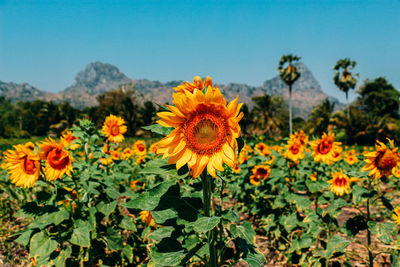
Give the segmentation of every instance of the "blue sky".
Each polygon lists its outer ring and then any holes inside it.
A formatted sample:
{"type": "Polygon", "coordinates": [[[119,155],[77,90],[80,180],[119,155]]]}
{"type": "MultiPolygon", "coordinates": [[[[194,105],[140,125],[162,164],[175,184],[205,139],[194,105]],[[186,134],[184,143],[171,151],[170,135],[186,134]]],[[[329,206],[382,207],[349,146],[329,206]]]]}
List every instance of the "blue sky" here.
{"type": "Polygon", "coordinates": [[[312,71],[321,84],[324,92],[343,100],[345,95],[339,92],[332,82],[333,66],[337,59],[348,57],[357,61],[356,72],[360,73],[359,86],[364,79],[384,76],[400,90],[400,15],[400,1],[370,1],[366,0],[354,1],[294,1],[283,0],[277,1],[206,1],[155,1],[151,0],[135,1],[91,1],[81,0],[49,1],[35,0],[27,1],[0,0],[0,81],[27,82],[43,90],[58,92],[71,85],[76,74],[89,63],[97,60],[117,65],[125,74],[134,79],[144,78],[161,81],[180,80],[191,80],[196,75],[204,76],[210,75],[216,83],[237,82],[258,85],[277,74],[277,64],[281,54],[292,53],[302,56],[302,60],[312,71]]]}

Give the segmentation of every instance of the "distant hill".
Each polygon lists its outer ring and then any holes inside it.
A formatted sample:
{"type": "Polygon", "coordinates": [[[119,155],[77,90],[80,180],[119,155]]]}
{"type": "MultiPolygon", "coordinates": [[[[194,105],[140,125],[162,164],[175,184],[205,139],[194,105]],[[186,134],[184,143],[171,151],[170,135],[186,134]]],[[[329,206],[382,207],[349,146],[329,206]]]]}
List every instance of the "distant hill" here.
{"type": "MultiPolygon", "coordinates": [[[[51,93],[40,90],[26,83],[20,84],[0,82],[0,94],[15,101],[29,101],[39,99],[50,101],[69,101],[74,107],[81,108],[98,105],[96,96],[102,93],[118,88],[119,85],[130,83],[134,84],[135,88],[142,97],[142,100],[150,100],[158,104],[172,103],[172,88],[182,83],[182,81],[173,81],[165,83],[143,79],[137,80],[133,80],[120,71],[116,66],[99,62],[95,62],[87,65],[85,69],[77,74],[72,85],[58,93],[51,93]]],[[[323,92],[319,83],[308,68],[303,63],[297,63],[300,69],[301,75],[298,81],[293,85],[293,99],[294,115],[306,118],[313,107],[317,105],[328,96],[323,92]]],[[[230,83],[226,85],[218,84],[224,94],[229,100],[235,97],[239,93],[240,101],[252,106],[251,97],[267,94],[272,95],[283,95],[284,99],[288,99],[288,91],[287,87],[278,76],[266,81],[261,86],[251,86],[244,84],[230,83]]],[[[329,97],[331,101],[337,102],[337,108],[343,108],[343,105],[335,98],[329,97]]]]}

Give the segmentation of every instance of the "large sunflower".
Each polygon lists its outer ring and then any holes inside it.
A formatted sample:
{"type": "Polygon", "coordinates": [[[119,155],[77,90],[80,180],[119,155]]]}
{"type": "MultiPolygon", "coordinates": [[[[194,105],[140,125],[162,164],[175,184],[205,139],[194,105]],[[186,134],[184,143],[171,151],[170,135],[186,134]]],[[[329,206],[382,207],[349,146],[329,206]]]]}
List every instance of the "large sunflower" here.
{"type": "Polygon", "coordinates": [[[57,143],[52,139],[50,138],[40,144],[39,145],[41,152],[41,157],[45,162],[45,171],[46,179],[50,181],[54,181],[66,174],[71,177],[71,171],[73,170],[72,163],[73,159],[70,155],[70,152],[66,150],[63,143],[57,143]]]}
{"type": "Polygon", "coordinates": [[[331,184],[330,187],[331,191],[335,193],[337,195],[341,196],[345,193],[348,194],[351,187],[350,188],[350,183],[353,182],[359,181],[359,178],[354,178],[356,177],[349,178],[340,168],[340,172],[332,172],[332,179],[327,181],[327,182],[331,184]]]}
{"type": "Polygon", "coordinates": [[[210,85],[212,88],[212,80],[208,75],[204,82],[202,81],[201,77],[197,76],[195,76],[193,80],[193,83],[187,82],[183,82],[183,84],[176,87],[173,89],[179,93],[183,93],[186,91],[193,93],[195,89],[197,89],[201,91],[205,88],[204,87],[208,88],[210,85]]]}
{"type": "Polygon", "coordinates": [[[364,161],[367,163],[360,171],[369,171],[369,175],[375,178],[381,178],[384,176],[388,177],[395,172],[397,167],[400,163],[400,159],[399,155],[397,151],[399,149],[394,146],[393,140],[388,139],[389,142],[392,148],[390,149],[383,143],[378,140],[375,146],[376,151],[366,153],[364,161]]]}
{"type": "Polygon", "coordinates": [[[104,124],[102,128],[102,132],[109,142],[122,142],[124,139],[123,133],[124,135],[127,131],[127,126],[125,125],[125,121],[123,118],[115,116],[111,114],[105,120],[104,124]]]}
{"type": "Polygon", "coordinates": [[[333,133],[327,135],[325,132],[322,137],[319,139],[311,142],[310,145],[313,151],[312,155],[313,155],[315,163],[316,162],[324,162],[327,164],[332,164],[337,158],[338,153],[341,153],[342,149],[340,145],[341,145],[341,142],[335,142],[334,139],[335,137],[333,133]]]}
{"type": "Polygon", "coordinates": [[[240,127],[238,123],[243,116],[243,113],[239,113],[242,104],[238,104],[238,97],[227,105],[225,99],[218,88],[208,87],[206,93],[196,89],[191,94],[188,90],[183,93],[175,93],[173,96],[175,106],[166,105],[171,112],[161,112],[157,114],[160,118],[157,122],[162,126],[175,128],[169,135],[158,142],[158,148],[157,153],[164,154],[164,158],[169,157],[168,164],[176,164],[177,170],[187,163],[191,171],[193,178],[198,177],[206,167],[209,174],[216,178],[216,170],[223,171],[223,163],[226,163],[229,167],[234,167],[235,151],[237,144],[236,138],[240,136],[240,127]]]}
{"type": "Polygon", "coordinates": [[[32,187],[38,179],[40,174],[40,157],[33,150],[30,146],[20,144],[13,147],[16,150],[7,150],[5,154],[4,163],[2,167],[9,172],[10,176],[10,180],[17,186],[22,187],[32,187]]]}

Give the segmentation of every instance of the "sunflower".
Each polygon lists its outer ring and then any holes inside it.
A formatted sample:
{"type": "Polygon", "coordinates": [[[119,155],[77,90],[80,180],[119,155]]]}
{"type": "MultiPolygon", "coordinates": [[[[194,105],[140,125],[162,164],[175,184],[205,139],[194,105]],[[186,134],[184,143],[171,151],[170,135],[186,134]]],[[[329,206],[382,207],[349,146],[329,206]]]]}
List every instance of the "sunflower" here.
{"type": "Polygon", "coordinates": [[[269,146],[262,142],[258,143],[255,147],[255,150],[261,155],[265,156],[269,156],[271,154],[271,150],[269,146]]]}
{"type": "Polygon", "coordinates": [[[140,140],[136,141],[133,145],[133,149],[136,155],[140,156],[142,155],[146,155],[147,153],[146,145],[143,141],[140,140]]]}
{"type": "Polygon", "coordinates": [[[38,179],[40,174],[40,157],[28,146],[19,144],[19,145],[14,146],[14,150],[7,150],[5,154],[4,163],[2,166],[10,175],[9,179],[17,186],[22,187],[32,187],[38,179]]]}
{"type": "Polygon", "coordinates": [[[183,93],[184,95],[185,91],[187,91],[193,93],[195,89],[202,91],[205,88],[203,87],[209,88],[207,87],[212,87],[212,80],[208,75],[204,82],[202,80],[199,76],[195,76],[193,80],[193,83],[187,82],[183,82],[183,84],[176,87],[173,89],[179,93],[183,93]]]}
{"type": "Polygon", "coordinates": [[[243,117],[243,113],[239,113],[242,104],[238,104],[238,97],[227,105],[225,99],[217,87],[210,91],[210,86],[205,93],[196,89],[191,93],[185,90],[185,94],[173,94],[175,106],[166,105],[171,112],[161,112],[157,114],[161,119],[157,121],[162,126],[175,128],[169,135],[158,142],[157,154],[163,154],[163,158],[169,157],[168,164],[176,164],[176,168],[180,169],[183,165],[187,164],[191,171],[193,178],[198,177],[206,167],[208,172],[211,176],[216,177],[216,170],[224,171],[222,164],[225,163],[230,167],[234,167],[235,152],[237,145],[236,139],[240,134],[239,120],[243,117]]]}
{"type": "Polygon", "coordinates": [[[134,151],[128,147],[126,148],[125,148],[121,154],[121,159],[126,160],[132,158],[134,154],[134,151]]]}
{"type": "Polygon", "coordinates": [[[354,178],[356,177],[349,178],[340,168],[340,172],[332,172],[332,179],[327,181],[327,182],[331,184],[330,187],[331,191],[335,193],[337,195],[341,196],[345,193],[348,194],[349,192],[350,187],[350,183],[353,182],[359,181],[359,178],[354,178]]]}
{"type": "Polygon", "coordinates": [[[252,169],[252,173],[253,173],[250,177],[250,183],[257,185],[259,184],[261,179],[262,179],[266,180],[269,176],[271,172],[271,169],[269,165],[257,165],[252,169]]]}
{"type": "Polygon", "coordinates": [[[396,224],[400,226],[400,207],[396,207],[393,212],[392,217],[396,224]]]}
{"type": "Polygon", "coordinates": [[[298,162],[299,160],[304,158],[304,152],[303,154],[304,146],[299,142],[288,142],[288,144],[286,146],[286,151],[285,151],[283,156],[293,161],[294,162],[298,162]]]}
{"type": "Polygon", "coordinates": [[[335,150],[334,151],[334,152],[332,156],[332,160],[333,162],[337,162],[341,160],[342,156],[342,149],[343,148],[339,147],[335,150]]]}
{"type": "Polygon", "coordinates": [[[235,161],[234,165],[233,169],[232,167],[233,172],[237,174],[241,172],[241,167],[240,169],[239,162],[237,161],[235,161]]]}
{"type": "Polygon", "coordinates": [[[397,168],[393,168],[392,173],[396,178],[400,178],[400,169],[398,166],[397,168]]]}
{"type": "Polygon", "coordinates": [[[250,157],[246,152],[242,151],[239,153],[239,159],[238,159],[240,164],[242,164],[246,162],[250,157]]]}
{"type": "Polygon", "coordinates": [[[358,158],[355,155],[349,154],[348,153],[345,159],[346,162],[350,165],[352,165],[358,162],[358,158]]]}
{"type": "Polygon", "coordinates": [[[306,147],[308,142],[308,137],[304,132],[303,130],[300,131],[290,135],[288,144],[289,143],[292,142],[298,142],[302,145],[300,146],[306,147]]]}
{"type": "Polygon", "coordinates": [[[99,160],[101,164],[105,166],[108,165],[109,165],[113,163],[113,159],[110,157],[106,158],[100,158],[99,160]]]}
{"type": "Polygon", "coordinates": [[[135,165],[138,165],[145,162],[146,158],[146,155],[140,155],[142,156],[138,156],[135,161],[135,165]]]}
{"type": "Polygon", "coordinates": [[[49,138],[47,140],[38,145],[42,153],[40,155],[42,160],[45,160],[45,169],[44,171],[46,175],[46,179],[50,181],[54,181],[59,178],[62,178],[63,175],[66,174],[70,176],[73,169],[72,164],[73,159],[70,154],[65,148],[63,143],[56,143],[53,139],[49,138]]]}
{"type": "Polygon", "coordinates": [[[107,140],[111,142],[122,142],[124,138],[123,133],[124,135],[127,131],[127,126],[125,125],[125,121],[123,118],[115,116],[111,114],[105,120],[104,124],[102,128],[102,132],[105,137],[107,137],[107,140]]]}
{"type": "Polygon", "coordinates": [[[271,155],[269,160],[268,160],[263,163],[267,165],[272,165],[274,163],[275,157],[276,156],[271,155]]]}
{"type": "Polygon", "coordinates": [[[65,147],[67,147],[71,150],[75,150],[79,148],[80,146],[80,145],[76,143],[72,144],[71,145],[72,141],[79,139],[77,137],[73,136],[71,131],[67,130],[68,131],[64,131],[60,139],[62,143],[63,143],[65,147]]]}
{"type": "Polygon", "coordinates": [[[115,161],[120,159],[121,155],[119,151],[117,150],[113,150],[109,152],[111,153],[110,154],[112,159],[113,160],[115,161]]]}
{"type": "Polygon", "coordinates": [[[310,176],[310,180],[315,181],[313,182],[317,181],[317,173],[312,173],[310,176]]]}
{"type": "Polygon", "coordinates": [[[341,146],[340,148],[341,142],[335,142],[334,139],[335,137],[333,133],[327,135],[325,132],[321,138],[321,139],[316,140],[311,142],[310,145],[313,151],[312,155],[313,155],[315,163],[316,162],[324,162],[328,165],[333,163],[337,158],[338,155],[342,150],[341,146]]]}
{"type": "Polygon", "coordinates": [[[369,171],[369,175],[375,178],[381,178],[384,176],[388,177],[395,171],[397,167],[400,163],[400,158],[397,151],[399,149],[394,146],[393,140],[388,139],[389,142],[392,148],[390,149],[383,143],[378,140],[376,146],[376,151],[367,153],[364,160],[367,164],[360,171],[369,171]]]}
{"type": "Polygon", "coordinates": [[[25,143],[25,147],[33,151],[34,151],[35,147],[34,143],[30,142],[26,142],[28,143],[25,143]]]}
{"type": "Polygon", "coordinates": [[[143,223],[147,224],[147,225],[156,227],[157,225],[154,221],[154,219],[151,213],[151,211],[141,211],[139,214],[141,219],[143,223]]]}
{"type": "Polygon", "coordinates": [[[150,145],[149,149],[149,153],[157,153],[157,143],[154,143],[150,145]]]}

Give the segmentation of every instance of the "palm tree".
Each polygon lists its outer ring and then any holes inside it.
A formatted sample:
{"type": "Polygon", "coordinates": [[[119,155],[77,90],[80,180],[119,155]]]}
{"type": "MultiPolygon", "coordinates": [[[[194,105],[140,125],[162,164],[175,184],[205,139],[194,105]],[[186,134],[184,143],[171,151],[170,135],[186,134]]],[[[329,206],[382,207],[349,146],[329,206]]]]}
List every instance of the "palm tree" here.
{"type": "Polygon", "coordinates": [[[251,116],[253,121],[254,132],[257,134],[263,133],[267,133],[270,137],[280,133],[279,132],[284,128],[282,122],[286,112],[283,99],[279,96],[273,96],[266,95],[262,96],[256,96],[251,99],[255,104],[251,112],[251,116]]]}
{"type": "Polygon", "coordinates": [[[335,103],[330,101],[327,97],[324,101],[313,109],[310,115],[310,119],[309,119],[307,127],[310,134],[317,136],[321,136],[323,133],[328,131],[329,126],[331,122],[331,118],[334,110],[335,103]]]}
{"type": "Polygon", "coordinates": [[[287,55],[283,55],[280,60],[278,68],[281,79],[289,86],[289,130],[291,135],[293,130],[292,121],[292,86],[295,81],[300,77],[300,72],[298,71],[298,67],[295,66],[291,63],[298,61],[302,58],[300,57],[289,54],[287,55]]]}
{"type": "Polygon", "coordinates": [[[348,58],[344,58],[337,61],[335,66],[333,68],[335,71],[334,77],[333,79],[335,84],[341,91],[345,92],[346,96],[347,113],[349,117],[348,93],[350,89],[354,89],[357,82],[356,78],[353,76],[358,76],[358,74],[351,75],[353,74],[349,71],[351,70],[355,67],[356,63],[356,61],[352,61],[348,58]]]}

